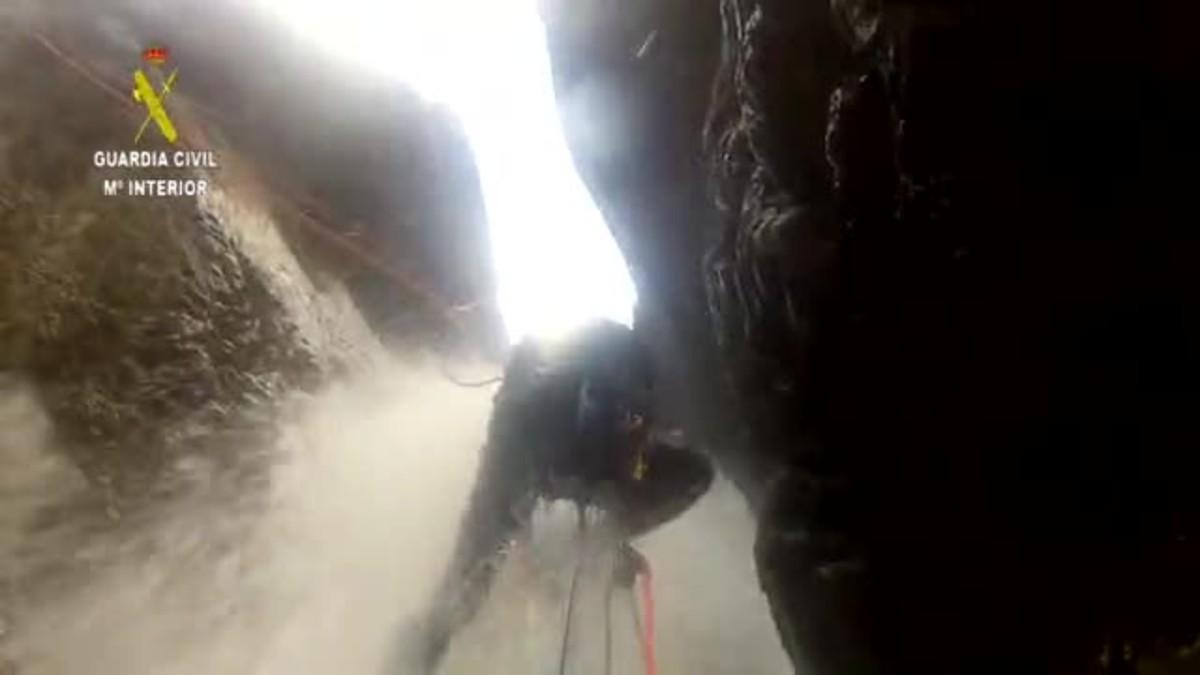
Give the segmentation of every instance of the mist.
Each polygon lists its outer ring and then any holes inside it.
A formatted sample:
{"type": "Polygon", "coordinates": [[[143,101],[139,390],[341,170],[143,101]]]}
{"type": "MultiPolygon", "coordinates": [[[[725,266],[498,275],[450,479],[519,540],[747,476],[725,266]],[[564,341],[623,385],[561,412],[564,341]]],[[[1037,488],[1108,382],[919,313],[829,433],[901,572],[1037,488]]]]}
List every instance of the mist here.
{"type": "MultiPolygon", "coordinates": [[[[302,672],[314,675],[381,672],[404,632],[425,606],[446,562],[472,480],[491,398],[488,390],[458,388],[425,367],[396,364],[293,402],[280,425],[278,447],[242,449],[245,457],[272,458],[263,493],[229,486],[221,473],[196,462],[179,468],[190,484],[186,494],[147,518],[127,523],[88,504],[90,488],[70,465],[56,458],[51,427],[27,388],[9,382],[0,405],[0,568],[9,600],[0,653],[20,675],[65,675],[83,673],[186,675],[217,672],[271,675],[302,672]]],[[[649,537],[640,545],[655,567],[660,659],[663,673],[784,673],[787,666],[752,572],[750,515],[723,481],[690,514],[649,537]]],[[[563,591],[578,552],[565,504],[541,508],[526,546],[512,552],[481,614],[456,639],[442,673],[557,672],[565,599],[563,591]]],[[[598,672],[602,630],[581,598],[573,645],[582,660],[570,672],[598,672]]],[[[614,601],[615,653],[635,654],[630,607],[614,601]]],[[[641,672],[638,659],[627,656],[616,672],[641,672]]]]}
{"type": "MultiPolygon", "coordinates": [[[[164,447],[203,437],[203,452],[160,452],[159,446],[130,447],[127,424],[103,439],[108,457],[172,458],[146,491],[157,496],[150,507],[121,508],[120,488],[80,463],[55,382],[69,381],[84,413],[96,382],[111,382],[109,363],[154,361],[153,344],[107,342],[84,377],[30,371],[22,361],[0,375],[0,675],[405,674],[395,658],[442,576],[472,482],[494,390],[457,387],[428,359],[379,355],[379,339],[358,314],[376,297],[347,291],[363,270],[349,274],[286,228],[290,210],[267,217],[268,201],[230,172],[242,200],[209,198],[201,207],[229,247],[196,263],[224,262],[271,297],[252,323],[296,326],[296,341],[338,379],[309,395],[301,385],[276,390],[286,401],[215,401],[275,433],[240,433],[187,414],[156,423],[164,447]]],[[[316,111],[291,103],[312,101],[313,84],[299,86],[301,67],[237,69],[238,55],[234,20],[216,21],[219,7],[195,4],[86,3],[22,4],[21,24],[42,28],[104,81],[124,83],[126,61],[155,33],[187,64],[187,86],[172,100],[182,116],[204,121],[216,93],[229,104],[210,125],[228,132],[227,154],[272,175],[301,172],[289,185],[326,185],[342,220],[392,223],[393,204],[370,195],[407,198],[433,242],[400,237],[375,251],[410,255],[412,265],[455,300],[475,298],[487,284],[465,230],[471,219],[438,204],[472,201],[459,180],[430,181],[428,157],[444,152],[446,133],[417,134],[410,129],[434,129],[430,109],[399,95],[392,106],[364,106],[366,121],[348,117],[334,96],[316,111]],[[405,172],[365,171],[351,184],[323,181],[347,173],[384,121],[424,143],[388,161],[423,169],[419,181],[405,172]],[[454,256],[416,256],[442,242],[454,256]],[[263,107],[281,111],[279,119],[255,116],[263,107]],[[277,79],[297,87],[265,87],[277,79]]],[[[752,520],[740,496],[721,479],[685,516],[636,543],[654,566],[660,673],[789,673],[752,566],[752,520]]],[[[557,673],[570,579],[577,566],[586,572],[570,642],[568,673],[602,673],[604,549],[580,549],[569,506],[541,506],[528,535],[514,546],[481,613],[454,639],[441,674],[557,673]]],[[[90,184],[87,199],[72,202],[50,189],[27,215],[48,230],[28,250],[66,250],[60,269],[100,279],[81,297],[90,309],[109,299],[94,289],[157,288],[196,258],[194,221],[139,206],[109,220],[90,184]],[[133,263],[93,269],[80,262],[95,259],[66,219],[39,216],[89,212],[106,229],[101,246],[120,253],[153,234],[150,272],[113,277],[113,271],[142,269],[133,263]]],[[[76,144],[75,137],[125,138],[132,132],[119,110],[29,36],[13,33],[0,42],[12,68],[37,68],[39,88],[0,107],[28,124],[16,136],[71,141],[37,149],[35,185],[47,185],[97,148],[76,144]],[[79,97],[69,120],[43,106],[47,90],[79,97]],[[66,130],[49,134],[50,121],[66,130]]],[[[213,341],[194,371],[151,373],[172,386],[217,371],[243,373],[246,381],[273,373],[257,361],[222,360],[221,335],[208,322],[223,309],[206,303],[195,315],[213,341]]],[[[628,595],[613,601],[615,673],[641,673],[628,595]]],[[[254,355],[292,344],[292,332],[246,336],[254,355]]],[[[21,316],[45,315],[46,294],[37,287],[30,292],[21,316]]],[[[389,285],[383,297],[408,313],[417,302],[389,285]]],[[[61,354],[97,344],[93,332],[82,328],[61,354]]],[[[446,370],[473,380],[473,364],[452,363],[446,370]]],[[[372,89],[375,79],[347,84],[348,91],[372,89]]],[[[155,305],[139,309],[174,326],[155,305]]],[[[375,234],[418,230],[381,226],[375,234]]],[[[81,313],[55,308],[74,321],[81,313]]],[[[38,360],[53,365],[59,351],[38,360]]],[[[422,342],[405,334],[404,346],[422,342]]]]}

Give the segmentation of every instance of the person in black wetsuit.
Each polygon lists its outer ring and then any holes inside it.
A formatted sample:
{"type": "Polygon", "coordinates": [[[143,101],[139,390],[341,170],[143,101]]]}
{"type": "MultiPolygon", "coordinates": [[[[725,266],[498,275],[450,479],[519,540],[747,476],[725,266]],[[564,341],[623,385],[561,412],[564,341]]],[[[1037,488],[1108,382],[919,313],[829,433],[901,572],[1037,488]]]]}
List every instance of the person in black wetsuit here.
{"type": "MultiPolygon", "coordinates": [[[[494,407],[475,483],[449,567],[418,635],[415,651],[404,660],[417,659],[422,672],[431,673],[438,665],[454,632],[473,617],[486,594],[507,542],[527,523],[538,498],[573,500],[579,507],[596,506],[606,511],[623,540],[641,534],[681,514],[709,488],[715,472],[709,460],[698,452],[657,442],[652,436],[652,375],[648,357],[630,329],[612,322],[596,322],[555,343],[526,340],[516,347],[505,370],[503,383],[494,400],[494,407]]],[[[628,563],[636,566],[640,556],[629,547],[622,548],[628,563]]]]}

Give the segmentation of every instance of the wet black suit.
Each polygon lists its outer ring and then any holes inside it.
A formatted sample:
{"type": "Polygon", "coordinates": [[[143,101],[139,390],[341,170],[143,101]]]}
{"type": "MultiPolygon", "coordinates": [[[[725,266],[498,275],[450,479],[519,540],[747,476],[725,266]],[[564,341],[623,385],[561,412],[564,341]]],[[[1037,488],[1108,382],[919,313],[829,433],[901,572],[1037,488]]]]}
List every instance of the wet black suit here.
{"type": "Polygon", "coordinates": [[[426,672],[432,672],[443,655],[453,632],[471,618],[485,596],[503,549],[516,532],[527,523],[538,497],[573,500],[581,506],[597,505],[613,518],[620,534],[626,538],[640,534],[681,514],[707,490],[713,478],[712,464],[700,453],[649,440],[652,377],[646,355],[628,328],[603,321],[586,327],[560,344],[550,345],[527,341],[517,347],[506,368],[504,382],[496,396],[486,444],[453,557],[422,634],[419,658],[426,672]]]}

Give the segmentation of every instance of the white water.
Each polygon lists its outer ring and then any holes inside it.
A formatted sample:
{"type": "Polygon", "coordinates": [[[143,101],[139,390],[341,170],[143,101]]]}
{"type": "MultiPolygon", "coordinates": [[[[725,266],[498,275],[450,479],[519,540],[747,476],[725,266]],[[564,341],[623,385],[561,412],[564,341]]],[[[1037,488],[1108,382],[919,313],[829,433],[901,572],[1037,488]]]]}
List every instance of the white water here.
{"type": "MultiPolygon", "coordinates": [[[[90,535],[86,513],[48,530],[22,534],[15,526],[28,525],[40,500],[28,486],[60,481],[73,473],[66,466],[50,466],[44,452],[31,449],[29,433],[1,438],[4,464],[25,473],[0,495],[0,511],[11,517],[7,546],[0,552],[29,602],[13,602],[7,653],[21,664],[20,675],[144,675],[334,673],[375,673],[403,613],[415,611],[440,571],[470,479],[488,402],[485,394],[393,369],[373,379],[336,388],[300,406],[286,429],[278,462],[273,468],[265,512],[251,494],[233,492],[198,464],[189,473],[197,488],[148,524],[105,535],[90,535]],[[90,567],[49,583],[21,576],[36,568],[82,556],[92,561],[90,567]]],[[[30,428],[41,426],[29,399],[21,393],[4,405],[30,428]]],[[[244,448],[248,457],[260,450],[244,448]]]]}
{"type": "MultiPolygon", "coordinates": [[[[24,388],[8,387],[0,399],[0,601],[7,635],[0,637],[0,658],[17,662],[19,675],[333,675],[378,673],[406,623],[422,608],[446,560],[470,483],[490,401],[488,392],[453,387],[438,376],[396,365],[297,405],[274,467],[265,510],[249,493],[234,491],[199,464],[189,467],[196,489],[150,522],[106,532],[94,526],[106,518],[102,504],[51,526],[29,529],[40,508],[86,496],[86,488],[73,469],[53,457],[46,419],[24,388]],[[74,559],[73,570],[42,578],[31,573],[74,559]]],[[[750,516],[726,483],[721,483],[690,513],[639,544],[655,566],[661,671],[664,675],[777,674],[789,672],[752,571],[750,516]]],[[[545,526],[537,547],[514,554],[479,617],[456,638],[442,674],[556,673],[566,584],[572,565],[554,551],[572,551],[570,528],[545,526]]],[[[581,618],[583,664],[572,673],[597,673],[602,626],[581,618]]],[[[617,651],[634,649],[628,605],[614,604],[617,651]]],[[[626,657],[617,673],[638,673],[636,658],[626,657]]]]}

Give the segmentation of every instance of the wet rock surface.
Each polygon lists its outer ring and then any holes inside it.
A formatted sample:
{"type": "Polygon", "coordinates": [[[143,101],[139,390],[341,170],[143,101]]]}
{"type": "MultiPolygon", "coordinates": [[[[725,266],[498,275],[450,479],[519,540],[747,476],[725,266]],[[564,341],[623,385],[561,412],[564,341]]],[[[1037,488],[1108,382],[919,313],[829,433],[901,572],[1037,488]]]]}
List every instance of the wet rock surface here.
{"type": "MultiPolygon", "coordinates": [[[[183,445],[182,436],[199,442],[203,430],[228,424],[236,411],[314,381],[320,371],[314,347],[305,344],[285,308],[266,282],[267,272],[248,258],[236,238],[234,225],[193,199],[153,202],[101,197],[100,179],[90,168],[89,141],[100,143],[126,130],[125,117],[96,90],[75,87],[70,73],[56,73],[41,81],[54,99],[78,112],[58,118],[57,134],[50,131],[51,120],[39,114],[46,100],[34,97],[11,99],[3,106],[7,141],[0,187],[7,199],[0,221],[0,273],[4,278],[0,306],[0,371],[34,385],[53,419],[65,449],[92,480],[106,487],[114,500],[144,498],[183,445]]],[[[32,62],[32,47],[13,36],[3,41],[6,82],[33,84],[19,73],[32,62]]]]}
{"type": "MultiPolygon", "coordinates": [[[[248,533],[266,507],[282,437],[280,421],[290,408],[341,376],[370,366],[384,341],[412,345],[498,334],[490,314],[480,310],[448,326],[448,307],[476,302],[490,287],[478,188],[469,156],[445,114],[426,107],[409,94],[338,76],[335,67],[315,71],[321,82],[304,81],[296,45],[269,45],[253,24],[219,10],[141,15],[122,2],[76,15],[70,3],[48,3],[5,14],[0,35],[0,78],[8,94],[0,103],[0,417],[5,419],[0,489],[11,512],[0,515],[0,673],[16,672],[9,649],[42,604],[94,581],[109,561],[151,558],[178,544],[178,555],[219,556],[248,533]],[[91,165],[96,150],[129,149],[140,117],[125,97],[127,74],[148,34],[171,45],[180,61],[181,84],[170,107],[190,149],[214,150],[221,167],[201,174],[211,186],[204,199],[103,197],[103,178],[185,176],[183,170],[98,170],[91,165]],[[193,500],[225,504],[231,512],[210,524],[212,541],[160,542],[157,523],[193,500]],[[357,118],[344,120],[338,109],[304,103],[315,86],[343,101],[370,88],[357,118]],[[281,67],[252,69],[227,46],[250,35],[259,37],[259,55],[281,67]],[[25,437],[32,419],[37,421],[38,437],[25,437]]],[[[175,150],[154,137],[137,149],[175,150]]]]}
{"type": "Polygon", "coordinates": [[[1140,655],[1195,638],[1199,586],[1187,571],[1200,556],[1194,476],[1196,436],[1183,412],[1197,400],[1194,280],[1197,240],[1180,219],[1186,202],[1173,173],[1187,159],[1169,139],[1191,137],[1180,111],[1150,103],[1194,76],[1182,66],[1183,44],[1166,7],[1102,8],[1064,1],[1035,9],[1014,3],[821,2],[724,1],[720,3],[583,4],[601,17],[589,30],[548,18],[567,127],[587,127],[568,112],[581,81],[604,80],[628,115],[610,135],[657,142],[628,142],[606,155],[590,150],[583,129],[570,134],[580,166],[638,271],[639,293],[654,300],[643,326],[683,376],[707,385],[674,398],[684,423],[733,473],[759,511],[758,570],[793,662],[820,673],[1125,672],[1140,655]],[[628,48],[653,31],[659,51],[637,59],[628,48]],[[671,43],[671,34],[703,35],[720,21],[720,40],[671,43]],[[717,362],[724,380],[702,379],[717,362]],[[705,413],[734,402],[723,418],[705,413]]]}
{"type": "MultiPolygon", "coordinates": [[[[375,75],[355,74],[248,12],[220,5],[162,8],[122,2],[80,13],[67,1],[13,7],[0,37],[0,77],[11,94],[0,106],[0,372],[35,386],[73,459],[118,500],[139,499],[159,489],[163,472],[181,456],[262,443],[250,432],[270,408],[293,392],[309,390],[350,366],[379,340],[401,344],[466,343],[498,335],[498,323],[486,303],[492,285],[478,184],[469,152],[449,116],[375,75]],[[188,149],[213,150],[221,168],[208,172],[209,198],[140,199],[102,196],[102,178],[157,177],[154,170],[98,170],[90,161],[97,150],[130,149],[139,116],[125,97],[127,73],[151,39],[171,46],[182,79],[170,105],[188,149]]],[[[176,150],[149,135],[138,150],[176,150]]]]}
{"type": "Polygon", "coordinates": [[[699,140],[704,127],[713,76],[720,54],[720,19],[716,2],[652,2],[648,3],[552,2],[543,10],[563,125],[577,165],[620,244],[640,293],[636,322],[655,355],[667,424],[685,425],[691,435],[703,435],[708,445],[731,448],[719,454],[724,470],[752,500],[770,471],[768,461],[749,442],[733,411],[711,330],[701,269],[705,248],[718,234],[718,219],[707,198],[707,167],[699,140]]]}

